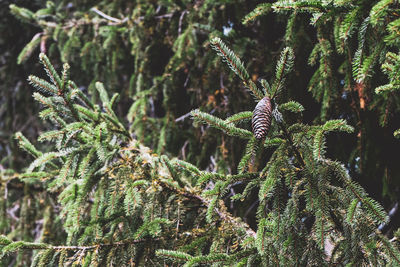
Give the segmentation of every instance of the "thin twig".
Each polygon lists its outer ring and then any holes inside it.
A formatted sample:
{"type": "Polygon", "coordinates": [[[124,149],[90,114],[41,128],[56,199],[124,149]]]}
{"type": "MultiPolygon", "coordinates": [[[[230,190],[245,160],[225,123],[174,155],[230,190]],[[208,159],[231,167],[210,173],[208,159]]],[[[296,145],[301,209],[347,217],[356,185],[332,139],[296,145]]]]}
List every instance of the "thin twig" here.
{"type": "MultiPolygon", "coordinates": [[[[135,244],[145,242],[149,240],[147,239],[139,239],[137,240],[126,240],[112,243],[100,244],[93,245],[89,246],[53,246],[49,247],[52,249],[59,250],[92,250],[97,248],[113,246],[121,246],[129,244],[135,244]]],[[[156,240],[160,240],[158,239],[152,239],[153,241],[156,240]]]]}
{"type": "Polygon", "coordinates": [[[175,118],[175,122],[183,121],[183,120],[191,115],[191,112],[187,113],[183,115],[176,119],[175,118]]]}
{"type": "Polygon", "coordinates": [[[186,10],[182,12],[179,19],[178,33],[179,35],[181,34],[182,26],[183,18],[186,13],[188,13],[188,11],[186,10]]]}
{"type": "Polygon", "coordinates": [[[120,19],[118,19],[110,16],[97,9],[94,7],[90,9],[92,11],[96,13],[106,19],[117,23],[121,23],[123,21],[120,19]]]}

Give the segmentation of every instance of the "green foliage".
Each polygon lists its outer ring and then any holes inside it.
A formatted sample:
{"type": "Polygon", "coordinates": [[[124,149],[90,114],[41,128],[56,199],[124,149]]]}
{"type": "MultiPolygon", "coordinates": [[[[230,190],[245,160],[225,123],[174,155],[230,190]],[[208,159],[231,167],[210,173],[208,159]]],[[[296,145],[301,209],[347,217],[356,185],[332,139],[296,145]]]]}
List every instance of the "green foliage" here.
{"type": "Polygon", "coordinates": [[[279,106],[281,110],[286,110],[290,111],[294,113],[299,113],[304,111],[304,107],[299,103],[294,101],[290,101],[279,106]]]}
{"type": "MultiPolygon", "coordinates": [[[[80,97],[79,90],[69,78],[69,67],[66,63],[60,77],[46,56],[41,54],[40,59],[52,83],[30,75],[29,82],[48,96],[36,92],[34,97],[50,111],[44,118],[53,122],[59,128],[42,134],[39,139],[49,141],[55,144],[53,152],[40,153],[21,133],[17,135],[21,147],[36,157],[27,170],[27,174],[37,171],[46,172],[47,178],[39,182],[48,190],[58,193],[58,201],[62,204],[61,217],[66,235],[66,245],[58,248],[52,245],[22,241],[12,242],[4,236],[2,253],[6,254],[21,249],[46,249],[35,258],[41,265],[57,259],[61,264],[72,249],[84,254],[96,247],[112,247],[102,252],[97,249],[95,254],[85,254],[98,264],[121,260],[125,257],[151,259],[154,252],[139,255],[136,246],[144,246],[151,250],[170,247],[169,240],[175,236],[186,233],[178,228],[174,231],[175,220],[182,221],[185,228],[189,227],[187,208],[179,209],[183,198],[200,201],[207,210],[196,209],[198,224],[205,228],[204,236],[212,235],[209,254],[191,255],[179,249],[183,243],[173,242],[174,250],[159,249],[156,255],[169,259],[182,261],[188,266],[221,262],[227,265],[242,259],[246,262],[254,255],[266,265],[273,264],[276,258],[288,265],[303,264],[351,261],[356,265],[371,264],[371,259],[366,255],[362,257],[349,256],[346,250],[347,242],[351,242],[352,247],[361,251],[365,243],[384,242],[385,246],[381,247],[379,260],[384,262],[399,252],[382,235],[371,235],[378,224],[387,222],[387,216],[379,203],[370,198],[358,184],[351,180],[343,166],[326,158],[325,134],[332,131],[352,132],[353,128],[343,120],[330,120],[319,126],[306,127],[301,124],[289,128],[276,103],[274,114],[276,126],[268,135],[274,137],[282,136],[269,161],[252,175],[248,170],[259,159],[255,157],[260,147],[250,131],[235,126],[234,122],[246,120],[250,114],[243,112],[223,120],[207,113],[196,110],[191,113],[195,119],[233,136],[248,140],[248,146],[238,168],[239,174],[235,176],[201,171],[185,161],[171,161],[165,156],[159,157],[152,154],[150,150],[132,138],[112,109],[117,93],[110,99],[103,83],[95,82],[103,106],[102,110],[86,98],[80,97]],[[258,228],[256,233],[247,226],[229,215],[220,198],[225,195],[232,183],[239,181],[259,187],[258,228]],[[327,238],[327,228],[332,241],[344,244],[326,258],[321,257],[327,238]],[[240,248],[238,253],[225,242],[232,238],[236,239],[240,248]],[[223,226],[217,235],[212,230],[215,222],[219,217],[223,226]],[[306,228],[301,218],[314,217],[314,223],[306,228]],[[215,248],[223,246],[228,253],[219,253],[215,248]],[[353,232],[365,233],[354,239],[353,232]],[[298,246],[313,247],[306,252],[298,246]],[[64,252],[64,257],[54,251],[58,249],[64,252]],[[340,214],[340,210],[348,210],[347,215],[340,214]],[[334,185],[333,180],[339,180],[342,184],[334,185]],[[305,207],[300,207],[300,201],[305,201],[305,207]],[[133,249],[121,250],[125,245],[133,249]],[[120,148],[123,143],[128,144],[125,148],[120,148]],[[251,237],[251,242],[242,242],[251,237]],[[304,239],[304,235],[315,238],[304,239]],[[308,256],[298,254],[300,250],[308,256]],[[283,251],[275,250],[283,246],[283,251]]],[[[291,50],[285,48],[278,63],[275,80],[268,94],[274,97],[284,89],[284,79],[293,64],[291,50]]],[[[249,75],[241,62],[221,40],[215,39],[213,44],[238,76],[245,82],[249,75]]],[[[281,109],[297,112],[304,110],[300,104],[293,101],[282,105],[281,109]]],[[[195,241],[197,237],[192,231],[191,238],[185,238],[185,244],[195,241]]],[[[243,192],[241,199],[249,197],[243,192]]]]}
{"type": "MultiPolygon", "coordinates": [[[[232,218],[218,198],[205,192],[203,197],[194,186],[195,174],[209,175],[213,173],[201,172],[189,163],[175,159],[170,161],[167,156],[157,157],[151,150],[132,138],[111,109],[116,97],[110,98],[102,83],[96,84],[103,106],[103,110],[86,98],[82,98],[73,82],[68,79],[68,65],[64,65],[63,75],[58,75],[53,66],[45,55],[41,53],[40,58],[52,83],[47,82],[34,76],[29,77],[30,82],[49,96],[36,93],[36,99],[51,111],[45,118],[54,124],[57,129],[42,133],[38,140],[51,142],[53,150],[45,153],[40,152],[19,132],[16,137],[22,147],[36,158],[23,175],[19,177],[23,183],[28,177],[50,192],[56,194],[57,200],[61,205],[60,217],[62,228],[66,235],[63,246],[50,245],[44,242],[36,243],[21,241],[13,242],[6,237],[2,237],[0,246],[4,256],[19,250],[43,250],[34,259],[33,264],[46,265],[51,262],[68,263],[68,258],[81,255],[80,259],[90,257],[90,262],[101,265],[110,262],[122,262],[129,257],[136,262],[147,262],[154,257],[154,250],[161,247],[169,248],[182,246],[179,238],[172,247],[170,240],[182,235],[187,245],[197,239],[196,225],[202,226],[208,220],[208,231],[201,233],[208,239],[215,235],[214,212],[227,222],[227,231],[252,232],[247,225],[243,224],[232,218]],[[181,204],[184,199],[202,203],[207,208],[207,212],[201,208],[189,209],[181,204]],[[153,252],[143,254],[143,245],[153,252]],[[192,237],[187,237],[187,231],[193,231],[192,237]],[[48,91],[49,85],[57,92],[48,91]],[[176,228],[176,222],[185,226],[176,228]],[[193,229],[187,228],[193,222],[193,229]]],[[[223,178],[227,180],[214,190],[216,194],[223,194],[219,189],[231,182],[250,179],[248,175],[223,178]]],[[[194,257],[196,262],[207,262],[215,260],[214,256],[194,257]]],[[[219,241],[225,233],[212,237],[219,241]]],[[[232,261],[238,257],[233,256],[228,259],[232,261]]],[[[238,238],[244,238],[241,233],[238,238]]],[[[53,217],[56,211],[52,210],[53,217]]]]}
{"type": "Polygon", "coordinates": [[[219,56],[221,56],[235,74],[239,76],[239,77],[243,82],[251,91],[256,98],[261,99],[265,96],[256,86],[253,81],[250,80],[250,77],[243,64],[236,54],[224,44],[220,38],[216,37],[210,41],[213,49],[217,51],[219,56]]]}
{"type": "Polygon", "coordinates": [[[24,48],[20,53],[17,59],[17,63],[20,64],[25,62],[31,55],[34,51],[39,45],[41,41],[40,36],[40,34],[36,34],[32,39],[24,48]]]}
{"type": "MultiPolygon", "coordinates": [[[[203,164],[214,151],[200,152],[204,149],[198,141],[198,130],[191,128],[189,120],[173,122],[196,106],[204,105],[217,89],[214,82],[222,77],[222,84],[232,90],[232,95],[240,95],[241,84],[232,81],[218,72],[202,72],[203,68],[217,69],[222,67],[217,65],[207,37],[211,33],[221,36],[219,32],[230,21],[236,25],[240,25],[240,18],[254,7],[243,0],[208,2],[202,5],[186,0],[179,4],[172,1],[151,2],[135,1],[131,3],[101,1],[69,2],[59,0],[38,3],[30,5],[30,1],[20,2],[10,5],[4,4],[4,11],[11,12],[18,17],[18,13],[30,12],[29,25],[38,34],[33,38],[26,32],[32,42],[15,48],[20,56],[18,61],[31,63],[32,57],[42,52],[48,54],[50,58],[61,58],[61,62],[54,62],[56,66],[68,61],[71,65],[71,73],[79,84],[84,86],[83,91],[88,90],[95,102],[99,96],[95,83],[100,79],[109,92],[110,97],[118,92],[121,98],[120,107],[116,112],[120,114],[128,114],[128,120],[132,122],[128,130],[142,142],[160,152],[176,154],[188,139],[194,149],[185,155],[190,161],[203,164]]],[[[20,129],[20,125],[15,126],[10,121],[6,129],[14,127],[14,132],[20,129]]],[[[8,73],[13,72],[15,76],[19,72],[10,67],[8,73]]],[[[212,102],[210,108],[222,105],[217,102],[212,102]]],[[[32,111],[33,105],[29,102],[25,107],[32,111]]],[[[221,95],[225,98],[229,94],[226,89],[221,95]]],[[[228,115],[229,109],[225,107],[222,112],[228,115]]],[[[242,40],[249,43],[249,37],[242,40]]],[[[3,146],[8,146],[6,141],[3,146]]],[[[10,159],[11,155],[4,160],[10,159]]]]}
{"type": "Polygon", "coordinates": [[[259,4],[255,9],[243,18],[242,23],[246,25],[247,24],[250,22],[254,21],[257,17],[269,12],[271,9],[271,4],[269,3],[262,3],[264,4],[259,4]]]}
{"type": "Polygon", "coordinates": [[[11,4],[10,6],[10,10],[13,15],[24,22],[32,22],[34,19],[34,13],[28,9],[16,6],[15,4],[11,4]]]}
{"type": "MultiPolygon", "coordinates": [[[[394,162],[380,160],[383,156],[395,152],[398,148],[381,147],[379,140],[386,139],[389,132],[399,128],[397,119],[400,112],[398,103],[397,84],[398,77],[397,73],[399,41],[399,20],[396,14],[398,7],[398,3],[390,0],[379,0],[375,1],[362,2],[336,1],[332,2],[316,1],[275,1],[274,3],[261,5],[244,20],[245,25],[252,16],[258,23],[262,23],[265,16],[271,16],[271,11],[286,18],[287,24],[285,35],[285,43],[293,47],[296,55],[303,63],[307,56],[312,75],[308,82],[308,89],[314,98],[322,106],[315,119],[316,123],[323,123],[333,118],[347,118],[359,134],[356,142],[351,143],[352,148],[348,152],[351,158],[342,157],[342,159],[349,162],[355,175],[360,175],[360,179],[366,185],[386,179],[386,171],[390,170],[389,177],[397,177],[399,169],[393,166],[394,162]],[[311,34],[301,23],[308,20],[316,34],[311,34]],[[309,40],[308,46],[300,43],[305,40],[309,40]],[[363,158],[359,163],[355,163],[358,157],[363,158]],[[375,127],[379,123],[381,128],[375,127]],[[305,34],[307,38],[302,39],[305,34]]],[[[388,191],[382,190],[382,197],[389,197],[388,191]]],[[[302,62],[300,68],[295,69],[299,71],[303,67],[302,62]]],[[[397,143],[393,137],[390,142],[397,143]]],[[[398,184],[394,181],[396,189],[398,184]]]]}
{"type": "Polygon", "coordinates": [[[374,156],[375,144],[382,136],[371,138],[373,125],[389,126],[398,111],[398,4],[394,1],[357,2],[289,1],[260,4],[252,11],[247,9],[248,1],[169,1],[99,2],[60,1],[50,2],[34,11],[11,4],[8,9],[19,20],[41,29],[17,54],[16,63],[26,65],[38,49],[62,61],[53,65],[43,52],[38,56],[50,80],[30,75],[28,81],[37,91],[32,96],[44,109],[39,113],[49,130],[40,130],[37,139],[41,144],[32,143],[19,131],[15,136],[19,146],[34,158],[21,173],[0,168],[2,200],[0,210],[5,216],[0,221],[0,245],[2,264],[42,266],[64,265],[83,266],[146,265],[221,266],[313,266],[348,265],[395,266],[400,264],[399,245],[380,230],[389,220],[384,208],[358,183],[365,174],[381,179],[382,168],[386,170],[386,180],[396,175],[387,171],[391,164],[374,156]],[[243,91],[243,84],[257,101],[268,95],[273,101],[272,124],[264,141],[254,137],[249,124],[255,105],[243,91]],[[272,15],[274,21],[287,22],[285,35],[271,46],[260,41],[272,32],[262,32],[272,15]],[[346,134],[332,132],[358,133],[356,143],[344,149],[352,158],[339,157],[345,164],[335,160],[340,142],[333,145],[332,139],[346,140],[346,134]],[[302,81],[308,82],[308,90],[321,107],[314,122],[309,125],[310,121],[307,98],[302,90],[302,81]],[[210,47],[214,49],[233,73],[226,74],[210,47]],[[379,114],[377,121],[367,116],[368,112],[379,114]],[[343,103],[347,95],[352,101],[346,109],[343,103]],[[194,120],[193,128],[187,118],[190,114],[194,120]],[[303,68],[307,58],[311,69],[303,68]],[[120,117],[126,113],[129,125],[120,117]],[[380,68],[387,77],[380,77],[380,68]],[[233,44],[232,50],[224,41],[233,44]],[[349,177],[356,174],[357,181],[349,177]]]}
{"type": "Polygon", "coordinates": [[[235,136],[246,138],[250,137],[253,135],[250,131],[243,129],[235,127],[232,123],[229,122],[228,117],[228,122],[220,119],[211,115],[207,113],[202,112],[198,110],[195,110],[191,112],[192,116],[197,120],[203,122],[212,126],[218,129],[222,130],[230,135],[235,136]]]}
{"type": "MultiPolygon", "coordinates": [[[[46,118],[56,123],[58,130],[51,130],[41,135],[40,139],[51,141],[55,150],[41,154],[19,133],[20,146],[37,157],[26,171],[28,175],[36,170],[46,172],[47,178],[38,180],[47,190],[58,193],[63,227],[67,235],[64,247],[42,243],[33,243],[22,241],[13,242],[5,236],[1,238],[3,256],[21,249],[44,250],[34,259],[34,264],[44,265],[54,261],[64,264],[74,251],[98,264],[108,264],[112,262],[124,262],[124,258],[133,258],[137,262],[162,259],[184,262],[185,266],[219,263],[229,265],[238,261],[248,263],[255,257],[266,265],[272,264],[277,260],[289,265],[318,263],[323,264],[352,261],[356,265],[371,264],[378,261],[382,263],[399,262],[396,256],[399,252],[385,237],[375,230],[378,224],[387,223],[387,216],[380,204],[368,196],[362,187],[350,179],[347,170],[339,163],[326,158],[324,135],[332,131],[352,132],[353,128],[343,120],[331,120],[322,125],[288,127],[283,116],[275,109],[274,115],[277,126],[268,136],[283,136],[270,158],[261,171],[249,172],[244,166],[256,165],[256,151],[260,149],[257,141],[249,131],[235,126],[232,122],[250,117],[247,111],[224,120],[197,110],[192,112],[193,117],[228,134],[248,140],[248,151],[244,154],[238,175],[221,174],[203,171],[186,162],[152,154],[151,150],[132,138],[112,110],[115,97],[110,99],[102,83],[95,83],[103,105],[103,111],[94,104],[87,105],[74,90],[79,90],[68,79],[68,65],[65,65],[61,79],[45,55],[41,53],[40,58],[52,83],[45,82],[31,75],[30,80],[36,87],[42,87],[50,96],[41,95],[37,99],[53,112],[46,118]],[[244,223],[230,215],[220,198],[225,195],[232,183],[239,181],[259,188],[257,218],[258,222],[257,233],[244,223]],[[185,250],[185,246],[204,236],[210,252],[193,254],[185,250]],[[184,199],[199,202],[207,208],[189,209],[181,204],[184,199]],[[334,253],[322,257],[329,233],[330,240],[336,247],[334,253]],[[365,243],[373,245],[379,256],[370,257],[362,252],[365,243]],[[352,246],[360,257],[348,254],[347,246],[352,246]],[[311,226],[304,225],[303,219],[315,218],[311,226]],[[238,245],[236,249],[226,243],[233,238],[238,245]],[[138,248],[143,246],[152,252],[141,253],[138,248]],[[205,229],[200,235],[195,234],[199,226],[205,229]],[[193,211],[196,223],[189,224],[193,211]],[[181,242],[179,236],[185,236],[189,231],[190,235],[181,242]],[[215,227],[216,220],[221,223],[217,233],[215,227]],[[57,92],[47,90],[50,84],[57,92]],[[224,248],[225,253],[220,253],[218,248],[224,248]],[[301,246],[312,248],[305,251],[301,246]],[[305,240],[304,236],[313,236],[305,240]]],[[[295,111],[302,110],[302,106],[295,102],[287,102],[282,109],[295,111]]],[[[286,57],[285,51],[279,64],[276,79],[282,81],[281,67],[286,57]]],[[[246,190],[240,195],[243,200],[249,196],[246,190]]]]}
{"type": "Polygon", "coordinates": [[[281,53],[281,56],[279,62],[277,63],[276,70],[276,75],[273,85],[272,83],[271,92],[268,94],[273,98],[279,94],[282,91],[286,76],[292,69],[293,65],[294,56],[293,51],[290,47],[286,47],[281,53]]]}

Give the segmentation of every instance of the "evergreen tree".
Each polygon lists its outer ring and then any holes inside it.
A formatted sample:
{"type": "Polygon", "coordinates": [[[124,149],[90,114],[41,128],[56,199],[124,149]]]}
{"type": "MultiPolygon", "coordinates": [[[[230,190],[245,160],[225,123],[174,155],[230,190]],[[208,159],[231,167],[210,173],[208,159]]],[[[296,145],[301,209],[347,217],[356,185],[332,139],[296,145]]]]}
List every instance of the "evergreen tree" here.
{"type": "Polygon", "coordinates": [[[334,151],[350,164],[350,170],[355,177],[370,186],[377,184],[377,180],[381,180],[382,184],[377,187],[376,191],[381,190],[383,196],[398,200],[398,189],[399,182],[397,178],[400,172],[396,162],[391,156],[398,150],[397,143],[391,134],[399,127],[399,95],[395,93],[395,57],[399,49],[397,26],[399,22],[396,13],[399,7],[396,1],[381,0],[382,1],[276,1],[271,4],[261,4],[242,21],[248,24],[271,11],[290,17],[287,24],[285,42],[294,47],[297,56],[301,54],[308,58],[308,62],[315,70],[308,84],[308,90],[321,105],[321,111],[316,121],[324,122],[330,118],[339,117],[346,118],[356,126],[357,139],[351,150],[347,150],[345,146],[338,148],[350,154],[350,158],[346,158],[338,151],[334,151]],[[305,15],[316,32],[316,40],[312,42],[313,48],[304,54],[295,47],[300,47],[299,36],[305,33],[300,26],[305,15]]]}
{"type": "MultiPolygon", "coordinates": [[[[388,152],[396,149],[393,134],[398,137],[397,72],[398,65],[397,18],[398,3],[394,1],[303,1],[260,4],[241,21],[247,28],[238,23],[249,9],[245,0],[226,1],[137,1],[133,3],[101,1],[50,1],[36,11],[10,4],[10,12],[22,21],[37,26],[40,30],[19,54],[18,63],[22,64],[39,50],[62,60],[53,66],[43,52],[39,57],[50,80],[31,75],[28,81],[38,90],[33,96],[44,108],[40,115],[48,129],[41,131],[37,140],[45,144],[32,144],[21,132],[14,135],[20,146],[34,158],[29,167],[21,172],[0,169],[1,187],[0,247],[2,264],[24,266],[29,264],[43,266],[103,266],[124,265],[147,266],[176,265],[194,266],[349,265],[400,266],[399,231],[382,231],[391,222],[383,207],[360,186],[370,175],[383,182],[382,194],[395,200],[397,167],[388,152]],[[263,41],[263,27],[271,17],[288,24],[278,45],[263,41]],[[308,89],[322,108],[315,119],[309,114],[313,106],[298,88],[309,81],[308,89]],[[209,47],[213,48],[232,71],[228,73],[209,47]],[[235,54],[221,39],[233,43],[235,54]],[[197,106],[190,114],[195,121],[192,126],[187,111],[197,106]],[[383,142],[389,132],[390,140],[390,148],[383,142]],[[303,68],[307,58],[313,69],[303,68]],[[127,114],[128,123],[120,118],[127,114]],[[55,71],[62,65],[62,73],[55,71]]],[[[2,162],[11,162],[9,154],[2,162]]]]}
{"type": "Polygon", "coordinates": [[[362,188],[350,178],[345,166],[325,157],[325,135],[332,131],[350,132],[354,129],[343,120],[331,120],[322,125],[308,126],[300,122],[288,124],[283,113],[299,113],[305,109],[295,101],[279,104],[280,91],[285,90],[284,81],[293,64],[293,51],[289,48],[284,49],[277,64],[275,78],[271,85],[263,79],[261,89],[249,79],[249,75],[240,59],[217,37],[210,42],[233,71],[240,77],[256,99],[271,99],[274,111],[265,113],[272,125],[261,125],[269,135],[259,137],[238,125],[260,115],[257,110],[238,113],[224,120],[198,110],[191,112],[194,119],[221,130],[226,134],[247,140],[246,150],[238,167],[238,174],[234,175],[204,171],[185,161],[156,155],[130,135],[113,111],[118,93],[110,98],[102,83],[96,83],[102,107],[89,100],[69,78],[69,64],[64,64],[62,74],[58,74],[46,56],[41,53],[40,58],[51,82],[31,75],[29,82],[41,92],[34,92],[34,98],[46,108],[39,115],[54,124],[57,129],[42,133],[37,140],[54,142],[53,150],[45,153],[38,150],[20,133],[15,134],[21,146],[35,158],[25,173],[17,177],[27,187],[40,184],[45,192],[41,205],[46,207],[41,235],[35,242],[21,241],[13,242],[8,236],[2,236],[1,241],[3,257],[13,252],[26,249],[39,250],[32,261],[32,266],[63,265],[82,265],[86,266],[132,264],[146,265],[167,262],[183,262],[187,267],[200,264],[233,265],[324,265],[342,263],[354,265],[400,265],[400,252],[377,228],[378,224],[387,222],[387,215],[379,204],[368,196],[362,188]],[[258,189],[257,228],[256,232],[238,218],[230,215],[222,199],[236,182],[246,184],[244,191],[231,196],[231,200],[244,200],[252,190],[258,189]],[[265,149],[273,149],[272,155],[268,162],[261,160],[259,152],[265,149]],[[51,244],[58,240],[62,245],[51,244]],[[54,206],[55,201],[61,206],[54,206]]]}

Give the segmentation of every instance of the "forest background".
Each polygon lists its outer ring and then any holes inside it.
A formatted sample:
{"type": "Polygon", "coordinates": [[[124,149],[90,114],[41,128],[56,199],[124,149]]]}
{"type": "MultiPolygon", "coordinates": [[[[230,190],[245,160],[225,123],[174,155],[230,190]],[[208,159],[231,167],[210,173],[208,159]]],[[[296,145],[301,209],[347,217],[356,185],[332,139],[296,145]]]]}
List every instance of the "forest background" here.
{"type": "MultiPolygon", "coordinates": [[[[47,195],[43,185],[34,182],[36,178],[46,184],[45,176],[29,177],[23,175],[39,166],[17,143],[25,137],[43,152],[53,151],[50,143],[35,141],[47,130],[55,128],[51,121],[42,121],[38,115],[42,107],[32,96],[35,80],[26,80],[33,75],[45,79],[46,73],[39,61],[39,53],[45,53],[58,73],[62,72],[64,63],[69,63],[70,77],[91,103],[109,102],[119,123],[127,128],[125,134],[161,157],[176,158],[199,170],[220,175],[253,174],[261,171],[269,160],[274,160],[274,148],[252,151],[244,140],[207,126],[207,116],[197,115],[206,125],[192,121],[196,114],[195,109],[219,118],[227,118],[243,111],[251,111],[255,108],[253,84],[269,93],[266,81],[274,85],[283,51],[293,51],[294,63],[286,78],[284,89],[279,88],[278,102],[297,101],[291,107],[302,111],[284,117],[288,124],[300,121],[308,125],[323,125],[331,120],[344,119],[354,130],[348,133],[329,133],[321,144],[325,150],[323,157],[343,163],[348,175],[389,214],[387,222],[375,227],[391,240],[400,225],[399,201],[400,169],[397,158],[400,147],[398,136],[400,125],[399,107],[400,31],[399,4],[395,1],[279,1],[275,2],[234,0],[216,1],[199,0],[195,1],[123,1],[87,0],[75,1],[0,1],[0,152],[1,204],[0,233],[13,241],[65,243],[67,233],[43,238],[47,220],[55,224],[48,229],[62,229],[63,220],[54,216],[60,208],[55,200],[61,186],[47,195]],[[225,43],[241,60],[250,75],[243,79],[235,64],[225,64],[218,55],[227,50],[217,48],[225,43]],[[118,103],[112,96],[119,93],[118,103]],[[106,98],[101,88],[108,92],[106,98]]],[[[247,187],[246,181],[238,179],[227,186],[229,193],[218,193],[230,214],[241,219],[255,232],[260,226],[260,219],[256,213],[260,203],[258,189],[247,187]],[[249,190],[246,201],[233,201],[230,197],[249,190]]],[[[22,266],[33,259],[36,252],[31,251],[5,257],[5,262],[22,266]]],[[[150,252],[135,252],[137,262],[153,259],[150,252]]],[[[273,121],[271,133],[279,130],[273,121]]],[[[118,145],[123,148],[129,141],[122,141],[118,145]]],[[[60,260],[54,253],[47,258],[60,260]]],[[[227,63],[231,57],[222,55],[227,63]]],[[[245,128],[251,129],[248,119],[245,128]]],[[[229,133],[222,125],[216,126],[229,133]]],[[[187,261],[189,256],[180,256],[187,261]]],[[[41,141],[52,138],[42,137],[41,141]]]]}

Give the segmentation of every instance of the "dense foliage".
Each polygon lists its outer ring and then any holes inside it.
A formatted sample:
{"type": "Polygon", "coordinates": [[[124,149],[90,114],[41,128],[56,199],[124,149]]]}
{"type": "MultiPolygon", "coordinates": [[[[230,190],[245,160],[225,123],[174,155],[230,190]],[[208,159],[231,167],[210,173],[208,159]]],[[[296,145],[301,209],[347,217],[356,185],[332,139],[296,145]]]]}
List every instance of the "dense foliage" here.
{"type": "Polygon", "coordinates": [[[346,265],[398,266],[400,259],[396,218],[400,170],[392,156],[398,148],[398,77],[399,55],[397,1],[279,1],[252,6],[244,1],[89,1],[37,1],[29,5],[9,3],[3,19],[11,21],[13,16],[19,20],[30,40],[18,51],[4,36],[13,36],[12,29],[1,25],[1,43],[8,52],[0,55],[5,63],[0,70],[1,78],[9,72],[2,94],[0,150],[4,155],[0,172],[2,193],[0,222],[2,262],[9,265],[70,266],[150,265],[281,266],[342,264],[346,265]],[[44,126],[33,117],[20,121],[36,107],[27,100],[26,86],[17,73],[23,66],[32,74],[27,81],[36,89],[33,98],[43,107],[38,116],[45,121],[44,126]],[[17,142],[33,159],[29,165],[11,140],[13,130],[17,142]],[[50,80],[37,70],[36,56],[41,51],[40,60],[50,80]],[[21,108],[15,108],[15,102],[28,104],[21,108]],[[384,205],[370,197],[362,186],[384,205]],[[261,129],[262,135],[255,134],[255,128],[261,129]]]}

